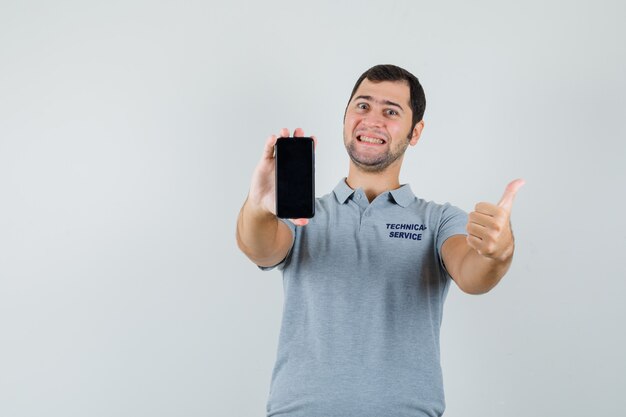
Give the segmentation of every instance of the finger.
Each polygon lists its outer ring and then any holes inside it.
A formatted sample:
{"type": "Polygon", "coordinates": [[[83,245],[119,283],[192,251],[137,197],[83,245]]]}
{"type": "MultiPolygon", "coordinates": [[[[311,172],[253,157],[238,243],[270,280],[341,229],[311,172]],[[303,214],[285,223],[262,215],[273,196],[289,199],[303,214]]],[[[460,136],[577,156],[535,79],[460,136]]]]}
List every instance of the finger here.
{"type": "Polygon", "coordinates": [[[313,138],[314,144],[314,150],[316,149],[317,143],[317,138],[315,136],[311,136],[312,140],[313,138]]]}
{"type": "Polygon", "coordinates": [[[272,159],[274,155],[274,146],[277,140],[277,138],[275,135],[271,135],[266,141],[264,148],[263,157],[265,159],[272,159]]]}
{"type": "Polygon", "coordinates": [[[499,207],[501,207],[510,212],[511,211],[514,199],[518,191],[526,182],[522,179],[516,179],[508,184],[503,195],[498,204],[499,207]]]}
{"type": "Polygon", "coordinates": [[[493,242],[485,239],[481,239],[477,237],[472,235],[468,235],[466,240],[469,246],[478,252],[481,256],[492,257],[496,254],[496,247],[493,242]]]}
{"type": "Polygon", "coordinates": [[[496,219],[493,216],[478,212],[471,212],[468,216],[469,222],[477,224],[486,227],[494,227],[497,223],[496,219]]]}
{"type": "Polygon", "coordinates": [[[482,241],[481,239],[471,235],[466,236],[466,241],[469,246],[480,253],[480,249],[482,245],[482,241]]]}
{"type": "Polygon", "coordinates": [[[305,218],[301,218],[297,219],[289,219],[291,222],[297,226],[303,226],[307,225],[309,220],[305,218]]]}
{"type": "Polygon", "coordinates": [[[475,211],[482,214],[495,217],[503,214],[503,208],[491,203],[485,202],[480,202],[475,205],[475,211]]]}
{"type": "Polygon", "coordinates": [[[487,230],[488,229],[483,226],[473,223],[468,223],[466,227],[466,230],[470,236],[473,236],[481,240],[485,239],[488,232],[487,230]]]}
{"type": "Polygon", "coordinates": [[[287,128],[282,128],[280,132],[280,137],[284,137],[285,138],[289,137],[289,129],[287,128]]]}

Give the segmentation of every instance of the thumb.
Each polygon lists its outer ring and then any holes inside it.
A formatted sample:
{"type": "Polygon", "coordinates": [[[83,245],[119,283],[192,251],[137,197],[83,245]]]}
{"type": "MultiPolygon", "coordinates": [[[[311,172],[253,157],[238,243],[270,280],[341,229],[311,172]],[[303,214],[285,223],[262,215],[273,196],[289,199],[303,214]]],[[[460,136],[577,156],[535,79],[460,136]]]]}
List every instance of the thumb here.
{"type": "Polygon", "coordinates": [[[277,140],[277,136],[275,135],[271,135],[266,141],[264,148],[262,159],[266,159],[270,160],[273,159],[274,153],[274,145],[276,144],[277,140]]]}
{"type": "Polygon", "coordinates": [[[510,212],[511,211],[514,199],[518,191],[526,182],[522,179],[516,179],[508,184],[506,188],[502,197],[498,203],[498,206],[505,209],[510,212]]]}

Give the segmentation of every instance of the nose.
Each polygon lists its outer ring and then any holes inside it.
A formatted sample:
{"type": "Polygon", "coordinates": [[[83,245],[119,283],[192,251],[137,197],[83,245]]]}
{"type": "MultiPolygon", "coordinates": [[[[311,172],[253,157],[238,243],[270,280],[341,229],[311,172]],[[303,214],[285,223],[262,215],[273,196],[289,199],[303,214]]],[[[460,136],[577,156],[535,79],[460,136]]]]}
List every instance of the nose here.
{"type": "Polygon", "coordinates": [[[372,114],[374,113],[370,113],[366,115],[363,118],[361,123],[369,127],[380,127],[384,125],[384,120],[380,115],[372,114]]]}

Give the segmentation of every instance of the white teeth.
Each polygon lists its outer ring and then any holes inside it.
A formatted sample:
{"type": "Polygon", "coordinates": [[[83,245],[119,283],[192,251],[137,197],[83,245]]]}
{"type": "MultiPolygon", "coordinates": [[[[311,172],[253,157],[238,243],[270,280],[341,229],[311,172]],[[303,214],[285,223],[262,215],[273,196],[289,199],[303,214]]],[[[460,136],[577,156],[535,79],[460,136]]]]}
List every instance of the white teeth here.
{"type": "Polygon", "coordinates": [[[373,138],[365,136],[360,136],[360,140],[364,142],[379,144],[383,144],[384,142],[383,140],[375,138],[373,138]]]}

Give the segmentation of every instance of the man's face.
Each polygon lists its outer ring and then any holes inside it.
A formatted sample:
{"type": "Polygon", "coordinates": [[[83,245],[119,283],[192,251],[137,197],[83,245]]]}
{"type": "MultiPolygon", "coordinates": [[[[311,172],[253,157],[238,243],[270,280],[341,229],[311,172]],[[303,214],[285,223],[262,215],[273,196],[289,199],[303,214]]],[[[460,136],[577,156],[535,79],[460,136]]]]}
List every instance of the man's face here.
{"type": "Polygon", "coordinates": [[[410,92],[408,84],[403,81],[393,82],[389,81],[373,82],[364,78],[348,105],[344,121],[344,143],[351,159],[355,165],[365,171],[372,172],[380,172],[396,161],[400,161],[408,145],[417,143],[423,122],[419,122],[416,129],[412,130],[412,112],[409,104],[410,92]]]}

